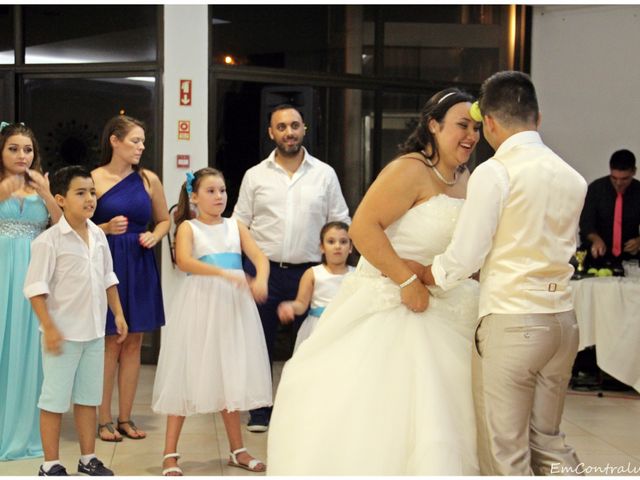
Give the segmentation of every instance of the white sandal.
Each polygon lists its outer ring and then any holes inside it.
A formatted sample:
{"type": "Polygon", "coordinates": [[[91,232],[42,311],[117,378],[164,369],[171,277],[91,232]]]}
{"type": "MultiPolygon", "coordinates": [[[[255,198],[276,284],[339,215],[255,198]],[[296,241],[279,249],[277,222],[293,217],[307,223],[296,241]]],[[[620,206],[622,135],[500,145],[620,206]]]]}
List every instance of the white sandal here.
{"type": "Polygon", "coordinates": [[[249,461],[247,465],[240,463],[237,459],[237,455],[244,452],[247,452],[247,449],[243,447],[231,452],[230,453],[231,459],[229,460],[228,465],[244,469],[253,472],[260,473],[264,473],[266,470],[266,465],[261,461],[255,458],[249,461]],[[265,470],[256,470],[256,467],[261,464],[265,466],[265,470]]]}
{"type": "MultiPolygon", "coordinates": [[[[175,476],[182,476],[184,475],[182,470],[179,466],[175,466],[173,467],[169,467],[162,470],[162,476],[171,476],[170,473],[175,473],[178,475],[172,475],[175,476]]],[[[170,453],[165,455],[164,454],[163,461],[167,459],[174,458],[177,460],[182,456],[178,453],[170,453]]]]}

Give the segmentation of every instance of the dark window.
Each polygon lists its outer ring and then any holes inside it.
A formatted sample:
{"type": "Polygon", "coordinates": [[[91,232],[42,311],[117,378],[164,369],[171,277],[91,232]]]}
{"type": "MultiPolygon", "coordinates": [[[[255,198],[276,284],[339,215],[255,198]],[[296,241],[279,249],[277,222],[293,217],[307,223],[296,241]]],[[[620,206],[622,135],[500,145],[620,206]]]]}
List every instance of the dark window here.
{"type": "Polygon", "coordinates": [[[25,62],[29,64],[52,63],[141,62],[157,60],[157,7],[153,5],[72,5],[66,6],[52,5],[50,6],[24,6],[24,16],[26,52],[25,62]]]}
{"type": "Polygon", "coordinates": [[[212,26],[213,64],[244,65],[314,72],[349,73],[361,74],[364,62],[372,59],[363,57],[365,45],[373,45],[373,22],[363,13],[372,8],[367,6],[283,5],[219,6],[211,6],[212,26]]]}
{"type": "Polygon", "coordinates": [[[505,28],[501,23],[503,6],[407,6],[400,9],[383,6],[381,15],[384,20],[384,73],[386,77],[462,83],[479,83],[499,69],[501,49],[505,48],[504,36],[505,28]]]}
{"type": "Polygon", "coordinates": [[[505,16],[503,7],[499,6],[483,5],[403,5],[400,7],[397,5],[384,5],[379,7],[381,10],[381,15],[385,22],[420,23],[443,24],[460,24],[464,25],[473,24],[500,24],[505,16]]]}
{"type": "Polygon", "coordinates": [[[161,160],[156,158],[154,135],[156,133],[154,99],[155,81],[154,77],[135,77],[131,78],[61,78],[55,79],[26,78],[24,82],[24,92],[21,118],[33,129],[40,146],[44,169],[52,171],[69,164],[83,164],[92,169],[98,163],[100,152],[100,138],[104,125],[108,119],[120,113],[124,113],[144,121],[147,125],[145,148],[142,164],[156,171],[155,162],[161,160]]]}
{"type": "Polygon", "coordinates": [[[0,64],[13,64],[15,61],[14,45],[13,44],[14,40],[13,17],[13,6],[0,5],[0,64]]]}

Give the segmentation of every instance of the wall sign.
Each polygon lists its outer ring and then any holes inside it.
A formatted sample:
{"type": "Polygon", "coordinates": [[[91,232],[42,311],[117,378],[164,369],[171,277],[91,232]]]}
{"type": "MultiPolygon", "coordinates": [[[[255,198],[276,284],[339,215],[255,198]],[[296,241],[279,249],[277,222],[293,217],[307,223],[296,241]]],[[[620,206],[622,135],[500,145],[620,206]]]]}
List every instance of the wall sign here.
{"type": "Polygon", "coordinates": [[[188,154],[177,154],[177,165],[176,163],[177,168],[189,168],[190,166],[190,155],[188,154]]]}
{"type": "Polygon", "coordinates": [[[192,102],[192,80],[188,79],[180,79],[179,98],[180,98],[179,105],[182,106],[191,106],[192,102]]]}
{"type": "Polygon", "coordinates": [[[178,140],[190,140],[190,121],[188,120],[179,120],[178,123],[178,140]]]}

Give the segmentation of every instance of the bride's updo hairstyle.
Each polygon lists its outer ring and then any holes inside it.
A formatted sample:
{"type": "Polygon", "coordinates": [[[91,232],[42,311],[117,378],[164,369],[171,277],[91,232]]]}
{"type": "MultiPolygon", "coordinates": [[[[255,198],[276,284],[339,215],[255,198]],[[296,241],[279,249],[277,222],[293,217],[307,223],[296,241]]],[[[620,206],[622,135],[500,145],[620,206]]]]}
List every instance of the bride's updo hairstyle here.
{"type": "Polygon", "coordinates": [[[457,88],[453,87],[442,90],[433,95],[426,103],[421,112],[418,124],[414,130],[409,136],[406,141],[398,146],[399,151],[399,155],[424,151],[430,160],[438,156],[438,151],[434,136],[430,131],[428,127],[429,122],[432,118],[441,124],[449,109],[458,103],[465,102],[473,103],[475,100],[473,96],[457,88]]]}

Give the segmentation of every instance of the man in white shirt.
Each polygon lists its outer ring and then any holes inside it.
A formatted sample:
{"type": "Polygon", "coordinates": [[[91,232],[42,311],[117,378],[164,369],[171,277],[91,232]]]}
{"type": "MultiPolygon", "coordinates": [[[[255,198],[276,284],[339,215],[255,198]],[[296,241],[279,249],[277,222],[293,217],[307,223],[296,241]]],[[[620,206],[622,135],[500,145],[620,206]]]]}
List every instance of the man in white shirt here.
{"type": "MultiPolygon", "coordinates": [[[[326,222],[337,221],[350,222],[349,212],[336,173],[332,167],[309,154],[302,145],[306,128],[300,112],[293,106],[285,104],[274,108],[270,115],[268,132],[276,147],[268,157],[245,173],[232,216],[247,226],[260,248],[270,260],[269,297],[265,303],[258,306],[270,358],[273,362],[273,351],[279,322],[277,314],[277,307],[279,303],[296,297],[299,282],[304,270],[320,262],[320,230],[326,222]]],[[[252,410],[247,429],[254,432],[264,432],[268,428],[270,409],[252,410]]],[[[253,266],[246,260],[244,269],[251,275],[254,271],[253,266]]]]}
{"type": "Polygon", "coordinates": [[[433,265],[419,271],[421,280],[428,285],[436,284],[445,290],[480,269],[480,324],[477,330],[472,369],[474,401],[476,410],[480,467],[483,475],[575,474],[579,461],[573,448],[565,444],[564,435],[559,429],[566,391],[578,345],[578,331],[569,288],[573,267],[568,263],[576,248],[576,231],[588,184],[582,177],[543,143],[538,133],[539,113],[535,89],[529,77],[522,72],[498,72],[483,83],[479,102],[486,139],[496,151],[494,157],[476,168],[469,180],[467,195],[451,243],[444,254],[435,257],[433,265]]]}

